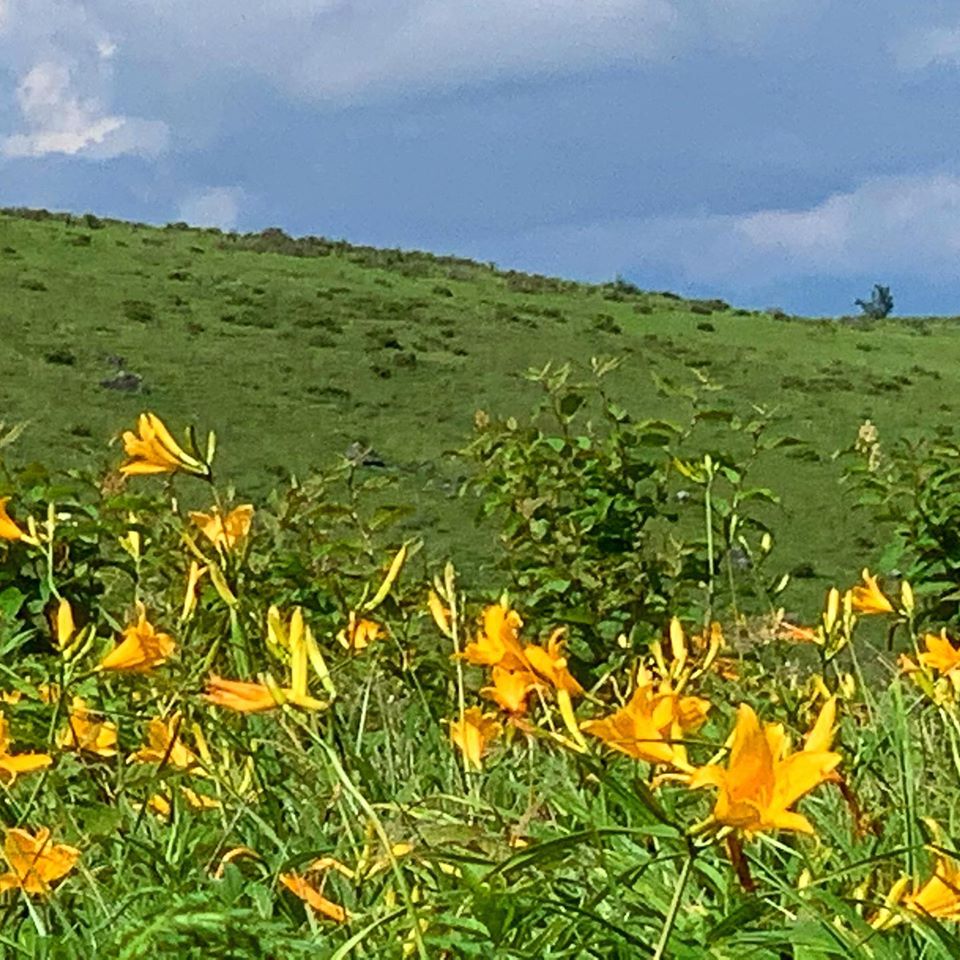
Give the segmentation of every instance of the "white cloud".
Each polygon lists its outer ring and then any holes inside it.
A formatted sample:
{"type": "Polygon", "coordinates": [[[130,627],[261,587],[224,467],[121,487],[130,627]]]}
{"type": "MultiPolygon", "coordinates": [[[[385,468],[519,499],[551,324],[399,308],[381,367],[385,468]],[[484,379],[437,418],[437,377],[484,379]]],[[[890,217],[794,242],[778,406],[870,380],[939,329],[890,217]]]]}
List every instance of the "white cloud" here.
{"type": "Polygon", "coordinates": [[[208,227],[219,227],[226,230],[230,230],[236,227],[241,205],[245,197],[243,189],[235,187],[213,187],[192,194],[183,200],[179,206],[178,219],[184,221],[193,226],[208,227]]]}
{"type": "MultiPolygon", "coordinates": [[[[18,131],[7,141],[6,154],[31,155],[53,152],[106,156],[124,150],[155,151],[163,139],[158,125],[128,119],[113,109],[113,70],[119,60],[145,89],[168,96],[172,111],[183,91],[223,76],[257,78],[298,98],[337,103],[364,101],[506,79],[568,74],[590,69],[658,62],[714,44],[751,52],[786,24],[793,28],[801,17],[796,3],[780,0],[272,0],[175,0],[117,4],[115,0],[0,0],[0,62],[22,78],[39,65],[53,63],[67,66],[76,92],[64,96],[86,105],[86,125],[64,124],[18,131]],[[117,135],[116,119],[124,121],[124,136],[117,135]]],[[[801,5],[807,19],[828,0],[808,0],[801,5]]]]}
{"type": "Polygon", "coordinates": [[[205,78],[217,71],[252,73],[296,96],[322,101],[349,102],[510,78],[568,74],[590,69],[665,61],[686,52],[733,45],[740,52],[752,56],[767,42],[782,44],[788,53],[796,46],[799,25],[812,23],[829,0],[806,0],[802,5],[788,0],[271,0],[167,0],[163,3],[116,4],[114,0],[89,0],[89,4],[128,48],[178,77],[205,78]]]}
{"type": "Polygon", "coordinates": [[[346,43],[323,42],[305,51],[290,81],[304,92],[325,99],[403,88],[431,88],[517,76],[573,72],[595,66],[663,59],[676,49],[676,14],[666,0],[525,0],[486,0],[482,3],[458,3],[447,0],[422,0],[398,5],[390,16],[351,32],[346,43]]]}
{"type": "Polygon", "coordinates": [[[960,61],[960,26],[938,26],[909,31],[893,44],[893,50],[897,64],[902,70],[918,70],[935,65],[957,65],[960,61]]]}
{"type": "Polygon", "coordinates": [[[96,98],[82,98],[73,88],[70,68],[66,64],[48,61],[36,65],[19,81],[15,97],[28,132],[7,136],[0,144],[0,153],[10,158],[37,157],[56,153],[70,155],[82,154],[97,158],[106,158],[128,153],[155,153],[165,148],[167,132],[164,124],[107,114],[96,98]]]}
{"type": "Polygon", "coordinates": [[[907,273],[934,278],[954,278],[960,249],[960,176],[934,175],[923,177],[888,177],[869,181],[848,192],[833,194],[810,208],[795,210],[762,210],[743,214],[633,219],[542,230],[504,244],[508,249],[525,250],[536,262],[534,268],[608,279],[618,272],[661,270],[692,283],[735,283],[750,286],[811,276],[843,276],[856,273],[907,273]]]}
{"type": "Polygon", "coordinates": [[[0,0],[0,61],[19,78],[13,95],[21,117],[21,129],[0,137],[0,156],[23,158],[57,154],[103,159],[129,153],[155,154],[165,149],[169,132],[165,123],[123,115],[109,109],[113,91],[113,59],[119,47],[103,23],[83,0],[0,0]]]}

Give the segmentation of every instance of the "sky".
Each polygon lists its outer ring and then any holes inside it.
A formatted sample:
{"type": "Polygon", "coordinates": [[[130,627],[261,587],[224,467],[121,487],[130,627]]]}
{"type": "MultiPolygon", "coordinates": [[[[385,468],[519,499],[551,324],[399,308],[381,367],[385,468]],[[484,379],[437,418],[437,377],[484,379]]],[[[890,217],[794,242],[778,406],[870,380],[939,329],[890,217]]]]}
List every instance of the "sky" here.
{"type": "Polygon", "coordinates": [[[897,314],[960,314],[960,4],[949,0],[445,0],[0,0],[0,206],[45,207],[162,224],[173,220],[246,232],[270,227],[368,244],[455,254],[522,270],[598,282],[622,276],[643,287],[810,315],[850,315],[878,282],[891,287],[897,314]]]}

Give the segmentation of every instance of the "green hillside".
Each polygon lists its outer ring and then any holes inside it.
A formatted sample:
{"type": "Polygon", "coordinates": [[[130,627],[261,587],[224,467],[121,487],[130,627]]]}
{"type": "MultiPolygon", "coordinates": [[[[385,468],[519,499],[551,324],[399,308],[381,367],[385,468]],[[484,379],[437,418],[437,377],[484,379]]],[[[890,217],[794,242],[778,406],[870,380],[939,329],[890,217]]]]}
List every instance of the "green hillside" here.
{"type": "Polygon", "coordinates": [[[433,556],[450,550],[468,566],[482,560],[489,547],[452,493],[465,468],[443,454],[469,441],[475,410],[524,416],[538,393],[521,375],[531,366],[603,355],[624,358],[613,382],[621,403],[638,416],[683,417],[679,403],[658,391],[656,378],[691,384],[696,370],[724,388],[716,394],[747,415],[756,403],[785,417],[780,429],[814,442],[819,455],[801,449],[776,455],[762,479],[784,496],[775,566],[814,572],[807,589],[850,577],[874,552],[878,538],[852,511],[837,485],[841,469],[828,454],[852,441],[862,420],[872,418],[884,439],[918,430],[953,435],[956,400],[947,386],[960,361],[960,327],[946,320],[890,321],[868,325],[827,321],[793,322],[783,316],[733,309],[718,301],[688,301],[671,294],[638,292],[628,284],[587,285],[511,272],[459,259],[362,247],[314,238],[295,241],[276,230],[249,236],[7,209],[0,213],[0,326],[0,416],[7,424],[30,420],[11,458],[71,466],[85,461],[116,462],[120,452],[106,445],[145,408],[155,410],[178,429],[186,421],[219,433],[221,476],[255,499],[282,478],[333,464],[354,440],[370,444],[399,479],[403,496],[419,506],[410,527],[428,532],[433,556]]]}

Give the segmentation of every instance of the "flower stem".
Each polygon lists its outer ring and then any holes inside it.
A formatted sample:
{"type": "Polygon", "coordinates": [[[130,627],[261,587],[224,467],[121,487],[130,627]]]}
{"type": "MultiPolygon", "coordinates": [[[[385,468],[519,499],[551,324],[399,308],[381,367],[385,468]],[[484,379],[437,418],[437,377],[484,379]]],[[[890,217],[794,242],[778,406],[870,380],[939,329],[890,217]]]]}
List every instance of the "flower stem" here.
{"type": "Polygon", "coordinates": [[[692,868],[696,853],[695,848],[691,845],[677,881],[673,897],[652,960],[661,960],[665,955],[669,939],[673,929],[679,909],[682,896],[692,868]]]}

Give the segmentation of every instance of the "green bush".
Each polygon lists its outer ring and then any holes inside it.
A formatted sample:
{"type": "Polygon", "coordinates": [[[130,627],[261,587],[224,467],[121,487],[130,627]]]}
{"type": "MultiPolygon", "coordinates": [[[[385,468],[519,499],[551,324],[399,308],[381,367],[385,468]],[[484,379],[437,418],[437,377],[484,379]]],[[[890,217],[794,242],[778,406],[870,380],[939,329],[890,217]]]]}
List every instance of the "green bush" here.
{"type": "Polygon", "coordinates": [[[543,389],[544,400],[525,423],[478,414],[476,439],[463,451],[474,472],[465,489],[482,498],[481,516],[495,518],[501,552],[497,564],[527,608],[544,621],[571,625],[572,648],[583,661],[602,663],[617,636],[624,633],[641,649],[659,632],[667,615],[706,606],[710,616],[726,608],[739,611],[745,603],[762,609],[783,582],[767,580],[761,570],[770,546],[766,516],[778,501],[773,491],[747,483],[751,466],[769,450],[799,441],[770,434],[770,424],[762,418],[744,422],[728,412],[704,406],[697,394],[688,394],[689,418],[684,425],[660,420],[636,420],[611,398],[603,381],[618,364],[594,360],[592,381],[575,382],[569,365],[532,370],[526,375],[543,389]],[[729,442],[734,452],[722,453],[721,442],[729,442]]]}

